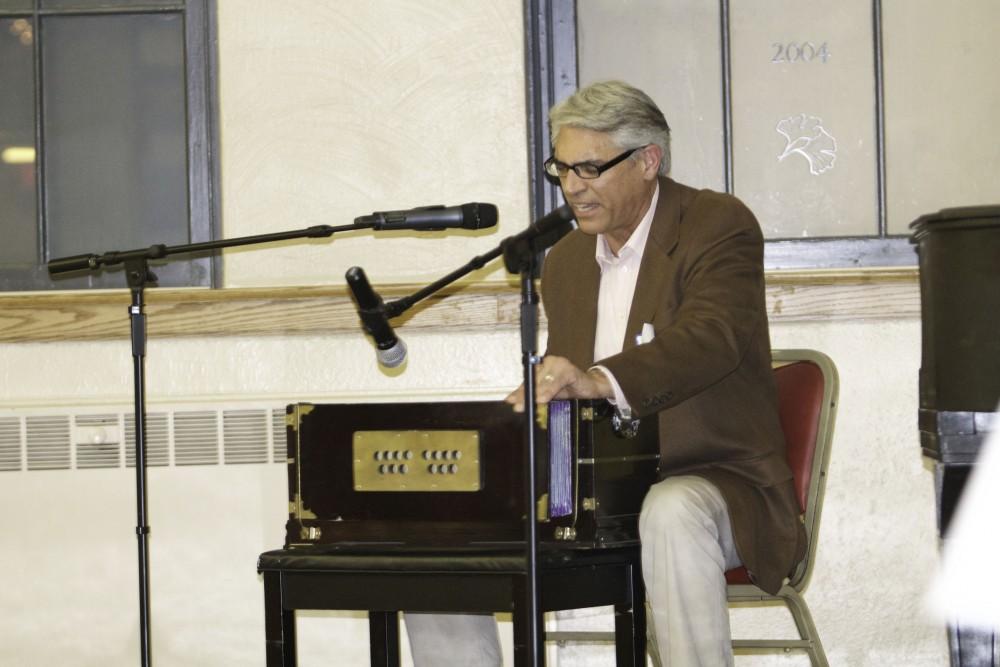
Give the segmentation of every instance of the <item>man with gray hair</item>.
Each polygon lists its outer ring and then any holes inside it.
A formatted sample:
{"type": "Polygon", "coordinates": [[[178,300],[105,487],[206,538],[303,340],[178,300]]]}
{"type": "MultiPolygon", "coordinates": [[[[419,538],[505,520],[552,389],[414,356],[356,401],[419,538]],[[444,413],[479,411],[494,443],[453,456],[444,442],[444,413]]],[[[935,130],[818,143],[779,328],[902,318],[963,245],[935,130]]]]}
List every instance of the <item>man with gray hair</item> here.
{"type": "MultiPolygon", "coordinates": [[[[545,162],[545,172],[558,181],[579,225],[550,250],[543,266],[541,290],[548,321],[547,352],[536,373],[538,403],[567,398],[606,398],[624,419],[657,419],[661,450],[659,480],[646,494],[639,520],[643,575],[650,607],[651,634],[662,664],[677,667],[733,665],[724,571],[744,565],[757,585],[774,594],[804,554],[805,539],[778,417],[764,295],[763,236],[754,215],[734,196],[684,186],[669,178],[669,126],[656,104],[643,92],[623,82],[607,81],[584,87],[549,111],[553,156],[545,162]]],[[[426,665],[498,665],[481,657],[497,635],[491,619],[471,616],[463,621],[479,628],[449,634],[447,642],[456,662],[430,661],[426,665]]],[[[523,386],[507,397],[516,410],[524,410],[523,386]]]]}

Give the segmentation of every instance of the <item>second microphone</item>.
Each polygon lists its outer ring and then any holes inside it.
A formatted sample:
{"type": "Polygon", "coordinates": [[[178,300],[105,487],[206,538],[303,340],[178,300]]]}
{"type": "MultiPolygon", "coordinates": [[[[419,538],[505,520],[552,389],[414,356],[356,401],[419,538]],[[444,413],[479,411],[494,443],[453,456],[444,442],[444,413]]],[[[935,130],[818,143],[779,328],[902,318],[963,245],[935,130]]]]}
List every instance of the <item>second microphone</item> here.
{"type": "Polygon", "coordinates": [[[395,334],[387,318],[383,300],[373,290],[363,270],[359,267],[352,267],[346,271],[346,280],[355,300],[364,330],[372,337],[375,343],[378,362],[382,365],[389,368],[397,367],[405,361],[407,352],[405,344],[395,334]]]}

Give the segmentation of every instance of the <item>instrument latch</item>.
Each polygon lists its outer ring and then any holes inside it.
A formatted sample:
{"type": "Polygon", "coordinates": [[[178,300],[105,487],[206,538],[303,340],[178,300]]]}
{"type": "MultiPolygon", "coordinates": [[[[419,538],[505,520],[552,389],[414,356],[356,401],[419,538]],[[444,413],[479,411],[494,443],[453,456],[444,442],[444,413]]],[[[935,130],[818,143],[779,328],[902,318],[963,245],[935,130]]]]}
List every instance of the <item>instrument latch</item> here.
{"type": "Polygon", "coordinates": [[[554,535],[555,539],[568,541],[576,539],[576,532],[574,527],[564,527],[560,526],[555,528],[554,535]]]}
{"type": "Polygon", "coordinates": [[[317,541],[321,536],[322,532],[320,528],[315,526],[311,526],[307,527],[303,526],[300,531],[300,535],[303,540],[317,541]]]}

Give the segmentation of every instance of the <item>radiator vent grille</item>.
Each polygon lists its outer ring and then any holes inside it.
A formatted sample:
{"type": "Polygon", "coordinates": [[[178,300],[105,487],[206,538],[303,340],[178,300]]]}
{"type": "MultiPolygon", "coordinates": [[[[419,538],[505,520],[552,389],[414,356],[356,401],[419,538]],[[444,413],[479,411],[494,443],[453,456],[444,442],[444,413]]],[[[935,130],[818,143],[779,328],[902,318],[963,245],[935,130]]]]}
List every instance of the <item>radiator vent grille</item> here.
{"type": "Polygon", "coordinates": [[[218,424],[217,413],[213,411],[179,413],[174,415],[175,465],[201,465],[218,463],[218,424]]]}
{"type": "MultiPolygon", "coordinates": [[[[169,413],[146,413],[146,463],[148,467],[169,465],[170,461],[169,451],[170,447],[169,413]]],[[[126,467],[135,467],[135,418],[133,414],[124,415],[126,467]]]]}
{"type": "Polygon", "coordinates": [[[60,416],[26,416],[27,469],[32,470],[50,470],[69,469],[71,465],[70,430],[70,420],[67,415],[60,416]]]}
{"type": "Polygon", "coordinates": [[[260,410],[232,410],[224,413],[223,418],[224,448],[224,460],[225,464],[248,463],[265,463],[269,461],[268,440],[268,413],[260,410]]]}
{"type": "Polygon", "coordinates": [[[2,417],[0,421],[0,471],[20,470],[21,466],[21,420],[13,417],[2,417]]]}
{"type": "MultiPolygon", "coordinates": [[[[168,410],[146,413],[146,466],[179,466],[264,463],[285,460],[285,408],[269,405],[258,407],[230,407],[168,410]]],[[[135,422],[133,413],[104,410],[77,414],[18,414],[12,411],[0,411],[0,472],[135,467],[135,422]]]]}
{"type": "Polygon", "coordinates": [[[287,459],[286,410],[283,406],[282,408],[276,408],[271,411],[272,439],[274,446],[274,460],[277,462],[283,462],[287,459]]]}
{"type": "Polygon", "coordinates": [[[75,418],[76,432],[73,440],[76,447],[76,468],[98,468],[119,467],[121,459],[121,441],[118,415],[105,414],[103,415],[80,415],[75,418]]]}

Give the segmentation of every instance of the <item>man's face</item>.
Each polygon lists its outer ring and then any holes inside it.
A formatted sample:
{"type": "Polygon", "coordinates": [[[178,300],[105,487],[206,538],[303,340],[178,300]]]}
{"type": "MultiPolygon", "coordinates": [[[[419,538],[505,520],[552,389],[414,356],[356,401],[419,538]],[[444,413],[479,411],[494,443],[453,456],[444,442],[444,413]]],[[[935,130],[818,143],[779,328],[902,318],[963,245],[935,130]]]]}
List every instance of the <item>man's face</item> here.
{"type": "MultiPolygon", "coordinates": [[[[605,171],[595,179],[583,179],[570,169],[560,179],[564,197],[573,210],[581,230],[589,234],[605,234],[612,250],[617,253],[640,222],[648,207],[655,185],[660,152],[658,147],[652,145],[637,151],[631,157],[605,171]]],[[[617,146],[607,133],[574,127],[562,127],[552,153],[557,160],[570,165],[582,162],[591,162],[601,165],[634,146],[617,146]]]]}

